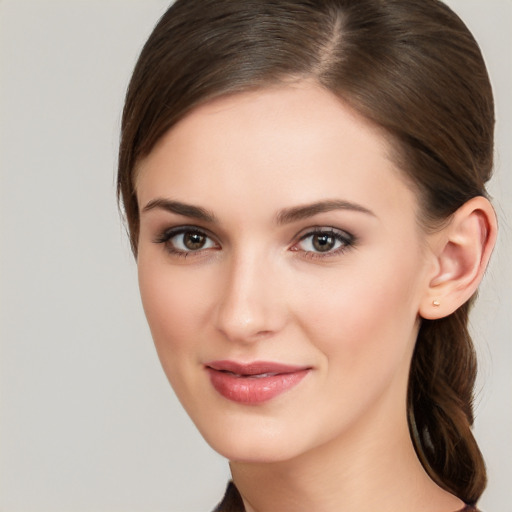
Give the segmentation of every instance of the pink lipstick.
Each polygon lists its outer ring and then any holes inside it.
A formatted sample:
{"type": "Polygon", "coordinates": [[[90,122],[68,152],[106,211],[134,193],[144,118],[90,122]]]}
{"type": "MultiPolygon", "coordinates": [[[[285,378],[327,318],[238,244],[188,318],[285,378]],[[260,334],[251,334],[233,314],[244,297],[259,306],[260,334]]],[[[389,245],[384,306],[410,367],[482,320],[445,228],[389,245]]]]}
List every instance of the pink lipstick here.
{"type": "Polygon", "coordinates": [[[206,363],[205,367],[209,374],[211,382],[216,391],[227,399],[243,404],[254,405],[265,402],[289,390],[298,384],[307,374],[311,369],[310,367],[286,365],[272,362],[262,362],[258,361],[246,364],[239,363],[232,361],[225,360],[206,363]]]}

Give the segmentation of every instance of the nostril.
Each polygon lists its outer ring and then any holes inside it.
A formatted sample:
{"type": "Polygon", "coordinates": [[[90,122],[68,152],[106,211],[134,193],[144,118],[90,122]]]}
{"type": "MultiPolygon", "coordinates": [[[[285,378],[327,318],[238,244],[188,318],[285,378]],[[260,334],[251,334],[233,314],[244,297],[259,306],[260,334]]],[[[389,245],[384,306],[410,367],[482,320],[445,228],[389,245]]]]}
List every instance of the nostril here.
{"type": "Polygon", "coordinates": [[[228,340],[239,342],[255,342],[272,336],[279,328],[279,323],[273,318],[263,310],[258,310],[254,308],[250,310],[246,309],[242,314],[239,310],[237,314],[230,314],[229,310],[220,311],[217,320],[217,328],[228,340]]]}

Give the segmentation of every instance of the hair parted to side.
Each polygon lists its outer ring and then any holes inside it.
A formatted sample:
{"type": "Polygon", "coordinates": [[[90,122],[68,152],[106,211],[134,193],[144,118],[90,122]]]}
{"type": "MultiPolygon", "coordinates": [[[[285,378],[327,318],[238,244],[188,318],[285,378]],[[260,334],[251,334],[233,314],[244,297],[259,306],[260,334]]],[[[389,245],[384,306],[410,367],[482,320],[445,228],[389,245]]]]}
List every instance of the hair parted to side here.
{"type": "MultiPolygon", "coordinates": [[[[422,208],[421,222],[426,229],[433,228],[473,197],[486,194],[485,185],[492,171],[494,119],[493,97],[488,75],[479,47],[463,22],[440,0],[177,0],[160,20],[143,49],[129,85],[123,116],[119,157],[118,194],[124,208],[134,255],[137,251],[139,216],[135,186],[138,161],[147,156],[161,136],[196,106],[218,96],[304,79],[315,81],[389,134],[396,163],[417,191],[422,208]]],[[[420,460],[435,481],[467,503],[476,503],[486,485],[486,473],[483,459],[471,431],[473,420],[473,391],[476,373],[476,360],[468,328],[469,302],[448,317],[438,320],[423,320],[412,362],[408,393],[409,428],[420,460]]]]}

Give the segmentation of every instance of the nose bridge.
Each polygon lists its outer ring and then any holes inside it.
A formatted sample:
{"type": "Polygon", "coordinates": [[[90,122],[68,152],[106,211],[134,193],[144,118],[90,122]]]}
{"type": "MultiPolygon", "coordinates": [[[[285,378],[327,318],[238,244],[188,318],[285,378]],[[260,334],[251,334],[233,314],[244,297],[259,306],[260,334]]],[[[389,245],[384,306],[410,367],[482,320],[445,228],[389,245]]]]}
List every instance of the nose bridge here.
{"type": "Polygon", "coordinates": [[[273,270],[273,266],[260,250],[234,251],[231,257],[227,259],[222,280],[222,291],[217,308],[217,328],[228,338],[234,341],[249,342],[258,339],[263,335],[268,335],[281,329],[284,318],[284,298],[280,297],[275,285],[276,274],[273,270]]]}

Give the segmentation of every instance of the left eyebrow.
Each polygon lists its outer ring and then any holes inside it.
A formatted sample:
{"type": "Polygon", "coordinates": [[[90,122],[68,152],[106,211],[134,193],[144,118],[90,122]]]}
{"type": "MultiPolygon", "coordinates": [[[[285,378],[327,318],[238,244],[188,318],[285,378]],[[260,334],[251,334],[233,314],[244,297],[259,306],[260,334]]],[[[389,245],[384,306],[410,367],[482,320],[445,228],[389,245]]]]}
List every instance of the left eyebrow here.
{"type": "Polygon", "coordinates": [[[276,221],[278,225],[286,224],[306,219],[321,213],[329,212],[335,210],[347,210],[361,213],[376,217],[376,215],[370,210],[358,204],[342,200],[327,200],[285,209],[279,211],[276,217],[276,221]]]}

